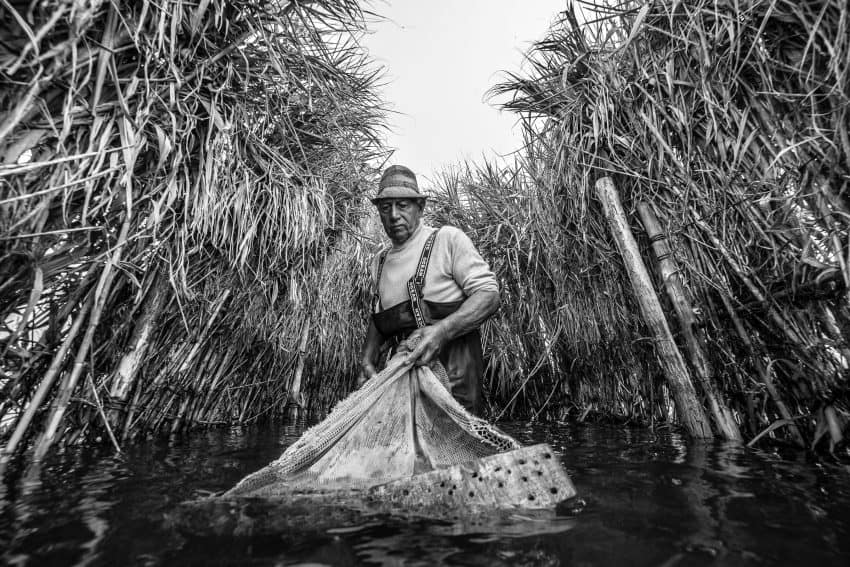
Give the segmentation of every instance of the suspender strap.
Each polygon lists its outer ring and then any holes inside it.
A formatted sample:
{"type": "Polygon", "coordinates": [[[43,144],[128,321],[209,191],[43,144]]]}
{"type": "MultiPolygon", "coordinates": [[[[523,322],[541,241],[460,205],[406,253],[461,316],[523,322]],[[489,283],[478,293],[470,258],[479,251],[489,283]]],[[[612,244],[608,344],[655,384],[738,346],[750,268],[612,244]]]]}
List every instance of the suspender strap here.
{"type": "Polygon", "coordinates": [[[409,280],[407,284],[408,293],[412,309],[418,328],[426,326],[422,304],[422,291],[433,245],[439,229],[436,229],[430,234],[423,247],[414,277],[409,280]]]}
{"type": "Polygon", "coordinates": [[[420,291],[423,287],[429,263],[430,257],[437,234],[440,229],[438,228],[430,234],[423,247],[421,254],[413,280],[420,291]]]}

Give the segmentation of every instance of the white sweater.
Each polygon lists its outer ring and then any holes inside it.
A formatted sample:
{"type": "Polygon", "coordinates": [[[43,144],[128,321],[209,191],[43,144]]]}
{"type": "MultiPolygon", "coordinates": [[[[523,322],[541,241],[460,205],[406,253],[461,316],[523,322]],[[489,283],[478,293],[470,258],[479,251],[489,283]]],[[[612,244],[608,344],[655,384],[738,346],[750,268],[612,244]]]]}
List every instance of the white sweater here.
{"type": "MultiPolygon", "coordinates": [[[[434,302],[450,302],[462,300],[480,290],[498,291],[498,283],[495,276],[468,236],[457,227],[443,226],[436,238],[432,250],[423,290],[423,299],[434,302]]],[[[393,244],[386,256],[379,287],[380,309],[386,309],[408,300],[407,283],[414,274],[424,245],[428,237],[435,229],[421,223],[412,236],[400,246],[393,244]]],[[[372,261],[370,271],[373,286],[376,278],[379,254],[372,261]]]]}

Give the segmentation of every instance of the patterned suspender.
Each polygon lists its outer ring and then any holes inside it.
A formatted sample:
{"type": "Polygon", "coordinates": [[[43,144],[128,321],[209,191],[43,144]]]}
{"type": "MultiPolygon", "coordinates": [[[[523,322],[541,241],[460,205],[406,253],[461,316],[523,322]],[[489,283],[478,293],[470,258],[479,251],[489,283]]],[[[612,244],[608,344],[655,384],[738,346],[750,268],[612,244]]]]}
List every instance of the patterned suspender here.
{"type": "Polygon", "coordinates": [[[418,329],[419,328],[426,326],[422,304],[422,291],[424,286],[425,276],[427,272],[430,256],[436,236],[440,229],[436,229],[429,236],[424,245],[421,254],[414,277],[409,280],[407,284],[408,293],[418,329]]]}
{"type": "MultiPolygon", "coordinates": [[[[414,275],[407,283],[407,287],[413,313],[416,320],[417,327],[423,327],[427,324],[424,318],[424,314],[422,306],[422,292],[432,250],[439,228],[431,232],[424,245],[414,275]]],[[[380,284],[383,268],[389,249],[380,253],[377,269],[374,299],[374,305],[379,309],[382,307],[379,294],[380,284]]]]}

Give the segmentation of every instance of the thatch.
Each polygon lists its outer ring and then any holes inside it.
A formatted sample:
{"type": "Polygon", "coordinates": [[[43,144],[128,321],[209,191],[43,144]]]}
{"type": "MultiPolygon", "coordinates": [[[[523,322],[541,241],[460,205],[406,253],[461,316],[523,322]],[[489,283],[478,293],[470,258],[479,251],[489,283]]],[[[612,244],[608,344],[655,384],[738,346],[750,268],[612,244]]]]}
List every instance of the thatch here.
{"type": "MultiPolygon", "coordinates": [[[[66,443],[112,433],[116,439],[210,423],[245,423],[273,415],[293,401],[325,409],[352,387],[368,309],[366,265],[380,230],[363,219],[361,207],[380,114],[372,90],[375,77],[354,39],[361,17],[354,2],[200,2],[196,5],[122,2],[85,8],[69,0],[3,12],[0,110],[0,239],[0,349],[0,433],[8,450],[20,450],[38,431],[37,456],[59,438],[66,443]]],[[[600,415],[644,423],[676,421],[675,411],[629,280],[593,188],[603,174],[614,179],[669,320],[706,402],[713,396],[731,408],[747,440],[766,432],[814,445],[826,432],[837,442],[848,412],[850,171],[848,14],[841,0],[658,1],[584,6],[585,23],[569,10],[530,54],[531,71],[499,87],[526,125],[526,147],[514,167],[500,169],[486,165],[446,174],[430,215],[467,230],[496,271],[503,287],[503,309],[485,329],[491,416],[577,418],[600,415]],[[654,249],[665,237],[673,252],[663,267],[654,249]],[[641,214],[658,219],[662,232],[649,238],[641,214]],[[667,296],[671,264],[683,297],[667,296]]]]}
{"type": "Polygon", "coordinates": [[[363,25],[357,2],[217,1],[155,3],[154,2],[13,2],[1,10],[0,181],[0,344],[0,435],[11,455],[39,430],[35,456],[42,456],[52,443],[102,435],[107,421],[117,442],[134,433],[173,431],[198,423],[244,423],[284,408],[291,385],[287,379],[299,362],[298,343],[322,261],[356,224],[371,158],[380,147],[376,135],[382,112],[372,89],[377,75],[356,41],[363,25]]]}
{"type": "Polygon", "coordinates": [[[488,362],[487,381],[491,415],[515,418],[565,418],[591,412],[634,419],[634,402],[652,397],[652,381],[644,379],[659,370],[653,362],[651,344],[634,339],[641,334],[633,299],[624,284],[622,270],[611,242],[603,250],[584,245],[563,222],[563,202],[546,172],[534,170],[538,157],[530,153],[519,163],[501,170],[493,166],[467,167],[444,176],[435,192],[435,224],[449,223],[463,228],[473,239],[499,279],[502,295],[501,309],[485,327],[484,340],[488,362]]]}
{"type": "MultiPolygon", "coordinates": [[[[529,357],[503,358],[500,381],[507,392],[519,391],[527,414],[547,403],[551,408],[574,404],[579,413],[593,408],[643,421],[666,417],[670,405],[651,379],[658,372],[627,280],[592,186],[602,174],[614,177],[636,232],[644,230],[635,209],[643,202],[661,221],[694,311],[692,329],[710,356],[711,377],[751,438],[770,424],[782,425],[796,440],[816,441],[827,426],[838,427],[847,411],[850,314],[848,307],[850,128],[850,37],[846,4],[837,0],[799,2],[787,0],[728,2],[705,0],[585,7],[586,24],[569,10],[531,54],[532,71],[497,89],[513,96],[507,107],[523,115],[529,138],[526,158],[512,177],[496,177],[488,170],[465,177],[459,188],[475,197],[458,215],[471,221],[499,256],[511,303],[500,335],[529,357]],[[538,333],[541,326],[557,339],[548,355],[572,370],[561,383],[526,381],[531,359],[546,362],[546,351],[516,330],[538,333]]],[[[646,265],[658,266],[646,239],[646,265]]],[[[669,319],[681,327],[668,301],[669,319]]]]}

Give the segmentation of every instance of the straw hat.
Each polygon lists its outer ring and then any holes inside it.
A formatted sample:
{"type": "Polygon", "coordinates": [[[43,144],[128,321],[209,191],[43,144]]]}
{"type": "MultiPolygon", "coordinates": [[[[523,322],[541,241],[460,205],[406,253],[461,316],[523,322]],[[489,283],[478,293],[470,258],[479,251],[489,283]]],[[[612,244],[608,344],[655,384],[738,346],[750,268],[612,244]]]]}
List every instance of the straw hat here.
{"type": "Polygon", "coordinates": [[[409,168],[399,165],[393,165],[385,170],[380,180],[378,193],[371,201],[375,204],[383,200],[392,199],[427,199],[427,196],[419,192],[418,184],[415,175],[409,168]]]}

